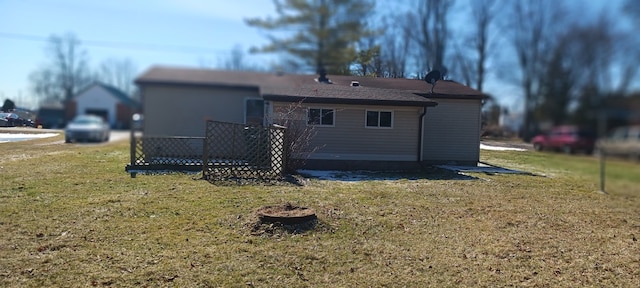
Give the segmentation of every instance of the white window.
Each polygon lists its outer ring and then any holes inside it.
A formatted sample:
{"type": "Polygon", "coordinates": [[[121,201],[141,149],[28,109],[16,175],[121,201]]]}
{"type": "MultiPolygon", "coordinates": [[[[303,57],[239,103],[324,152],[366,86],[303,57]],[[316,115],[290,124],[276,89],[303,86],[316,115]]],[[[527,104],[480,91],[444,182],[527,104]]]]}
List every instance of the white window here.
{"type": "Polygon", "coordinates": [[[307,124],[309,125],[330,126],[334,126],[334,122],[335,116],[334,109],[326,108],[309,108],[308,111],[307,124]]]}
{"type": "Polygon", "coordinates": [[[385,128],[393,128],[393,111],[384,111],[366,110],[366,127],[385,128]]]}

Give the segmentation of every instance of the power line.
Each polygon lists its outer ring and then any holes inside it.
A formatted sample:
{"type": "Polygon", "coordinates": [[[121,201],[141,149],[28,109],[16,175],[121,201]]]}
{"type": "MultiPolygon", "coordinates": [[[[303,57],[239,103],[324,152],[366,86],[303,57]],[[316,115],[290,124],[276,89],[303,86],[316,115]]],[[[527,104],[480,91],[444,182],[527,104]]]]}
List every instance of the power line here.
{"type": "MultiPolygon", "coordinates": [[[[179,45],[163,44],[137,43],[131,42],[108,41],[100,40],[81,40],[82,45],[93,47],[128,50],[150,51],[163,52],[173,52],[189,54],[201,54],[205,53],[212,54],[226,54],[230,53],[230,50],[222,50],[203,47],[179,45]]],[[[42,36],[25,34],[0,32],[0,38],[18,40],[25,40],[45,43],[50,41],[50,38],[42,36]]]]}

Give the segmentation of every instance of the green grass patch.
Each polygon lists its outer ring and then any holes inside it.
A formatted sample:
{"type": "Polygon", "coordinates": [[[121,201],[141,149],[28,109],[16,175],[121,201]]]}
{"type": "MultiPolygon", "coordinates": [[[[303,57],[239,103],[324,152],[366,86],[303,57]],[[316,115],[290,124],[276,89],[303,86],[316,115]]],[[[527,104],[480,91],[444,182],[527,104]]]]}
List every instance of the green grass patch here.
{"type": "Polygon", "coordinates": [[[132,179],[124,170],[129,154],[127,141],[97,145],[65,145],[53,138],[0,144],[0,287],[78,286],[149,287],[167,286],[194,287],[314,287],[407,286],[411,287],[488,286],[599,286],[636,287],[640,274],[640,165],[616,160],[607,161],[607,195],[598,193],[598,158],[551,153],[482,151],[482,160],[492,164],[531,172],[542,176],[472,174],[477,180],[455,180],[435,170],[397,180],[354,181],[349,182],[311,180],[307,186],[281,185],[216,186],[189,174],[140,175],[132,179]],[[254,211],[262,206],[288,203],[315,209],[319,220],[316,227],[300,234],[274,229],[275,233],[253,233],[254,211]]]}

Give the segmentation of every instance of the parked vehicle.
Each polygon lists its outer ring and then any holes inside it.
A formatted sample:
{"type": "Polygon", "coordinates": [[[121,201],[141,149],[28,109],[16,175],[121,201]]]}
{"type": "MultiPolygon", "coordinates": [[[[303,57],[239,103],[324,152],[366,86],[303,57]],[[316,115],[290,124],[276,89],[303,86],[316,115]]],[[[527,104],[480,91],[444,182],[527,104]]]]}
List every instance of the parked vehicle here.
{"type": "Polygon", "coordinates": [[[36,117],[35,126],[50,129],[59,129],[65,127],[65,113],[64,109],[60,108],[51,108],[43,107],[39,109],[36,117]]]}
{"type": "Polygon", "coordinates": [[[571,154],[577,151],[582,151],[588,154],[592,154],[595,146],[596,139],[595,134],[588,130],[575,126],[566,125],[564,126],[559,126],[554,128],[548,133],[535,136],[532,140],[533,148],[538,151],[547,150],[552,150],[561,151],[567,154],[571,154]]]}
{"type": "Polygon", "coordinates": [[[18,114],[10,112],[6,112],[4,113],[0,113],[0,118],[5,119],[5,121],[3,121],[3,125],[6,127],[25,126],[25,119],[21,118],[18,114]]]}
{"type": "Polygon", "coordinates": [[[110,134],[109,124],[101,117],[93,115],[78,115],[65,127],[65,142],[70,143],[76,141],[95,141],[97,142],[108,141],[110,134]]]}
{"type": "Polygon", "coordinates": [[[617,128],[611,133],[609,137],[598,140],[596,147],[599,152],[603,152],[607,155],[616,156],[627,157],[635,161],[640,161],[640,124],[635,126],[626,126],[617,128]]]}

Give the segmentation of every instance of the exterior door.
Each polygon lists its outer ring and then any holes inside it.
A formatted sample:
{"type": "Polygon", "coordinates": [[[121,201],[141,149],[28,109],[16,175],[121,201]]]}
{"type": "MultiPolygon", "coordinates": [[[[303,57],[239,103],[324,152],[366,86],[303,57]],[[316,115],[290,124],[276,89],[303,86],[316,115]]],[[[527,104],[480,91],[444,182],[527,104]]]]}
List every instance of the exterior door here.
{"type": "Polygon", "coordinates": [[[245,124],[255,126],[260,125],[258,126],[264,125],[265,107],[264,100],[260,99],[247,99],[245,102],[245,124]]]}

